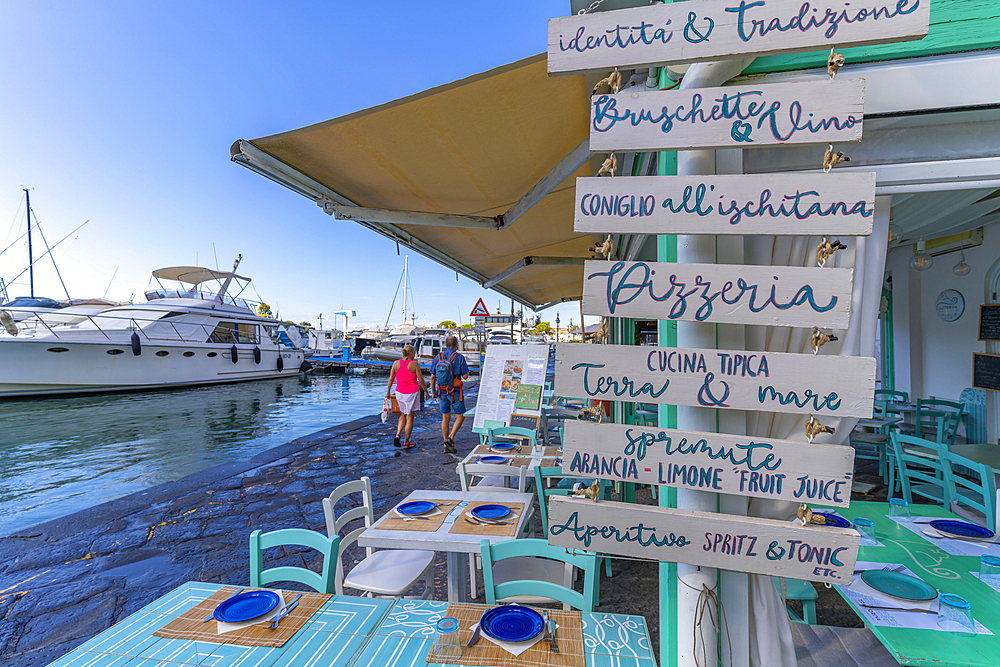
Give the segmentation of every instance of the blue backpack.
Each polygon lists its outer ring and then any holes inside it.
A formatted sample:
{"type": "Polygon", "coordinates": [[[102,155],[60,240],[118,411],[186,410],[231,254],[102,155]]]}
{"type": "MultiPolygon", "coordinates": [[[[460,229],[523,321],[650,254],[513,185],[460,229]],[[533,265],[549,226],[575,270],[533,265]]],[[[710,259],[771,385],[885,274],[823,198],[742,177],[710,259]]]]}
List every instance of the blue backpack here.
{"type": "Polygon", "coordinates": [[[451,358],[445,359],[444,352],[440,352],[435,369],[435,377],[438,387],[449,392],[453,390],[455,375],[452,368],[452,362],[457,354],[457,352],[453,351],[451,358]]]}

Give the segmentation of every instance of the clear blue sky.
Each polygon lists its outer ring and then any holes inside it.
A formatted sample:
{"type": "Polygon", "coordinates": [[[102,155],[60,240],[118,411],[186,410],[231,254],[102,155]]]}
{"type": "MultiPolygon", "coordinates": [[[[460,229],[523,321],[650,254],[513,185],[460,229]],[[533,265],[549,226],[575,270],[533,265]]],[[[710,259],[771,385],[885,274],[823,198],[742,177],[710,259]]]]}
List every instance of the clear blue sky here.
{"type": "MultiPolygon", "coordinates": [[[[311,202],[229,160],[230,143],[295,129],[400,98],[545,51],[547,19],[570,13],[569,0],[387,2],[114,2],[86,3],[7,0],[0,5],[0,195],[0,250],[25,230],[22,185],[31,188],[32,206],[50,245],[87,219],[91,221],[53,252],[73,298],[102,296],[121,300],[144,291],[154,268],[186,264],[229,267],[237,253],[244,254],[240,272],[253,278],[253,286],[283,317],[305,322],[346,307],[358,311],[357,324],[385,323],[404,262],[391,242],[353,223],[333,220],[311,202]]],[[[465,318],[480,296],[493,311],[501,297],[411,252],[410,273],[418,322],[465,318]]],[[[9,282],[27,263],[24,240],[0,256],[0,277],[9,282]]],[[[36,264],[36,294],[64,297],[49,261],[36,264]]],[[[578,303],[561,309],[561,321],[579,323],[578,303]]],[[[27,273],[9,291],[27,294],[27,273]]],[[[554,321],[557,309],[549,309],[542,318],[554,321]]],[[[401,318],[397,304],[390,323],[401,318]]]]}

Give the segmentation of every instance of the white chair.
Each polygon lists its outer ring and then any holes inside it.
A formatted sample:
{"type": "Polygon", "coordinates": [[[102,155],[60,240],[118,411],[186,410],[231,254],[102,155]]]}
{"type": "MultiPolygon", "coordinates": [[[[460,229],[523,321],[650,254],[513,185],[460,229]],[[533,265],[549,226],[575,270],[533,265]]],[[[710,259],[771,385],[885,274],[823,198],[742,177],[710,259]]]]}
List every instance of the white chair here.
{"type": "MultiPolygon", "coordinates": [[[[457,469],[463,491],[468,491],[472,488],[519,493],[526,493],[528,478],[526,465],[516,469],[506,464],[491,464],[467,463],[463,461],[458,464],[457,469]],[[473,484],[474,477],[482,477],[477,483],[473,484]],[[517,476],[516,487],[514,483],[515,474],[517,476]],[[512,485],[507,486],[508,479],[512,485]]],[[[482,569],[480,555],[469,553],[470,599],[476,599],[478,594],[477,581],[477,570],[482,569]]],[[[523,510],[527,513],[524,525],[524,532],[517,537],[527,537],[534,534],[534,506],[530,505],[523,510]]]]}
{"type": "Polygon", "coordinates": [[[373,524],[374,520],[371,486],[368,476],[358,480],[345,483],[337,487],[323,502],[328,537],[339,535],[344,526],[352,521],[363,519],[364,525],[342,536],[336,566],[335,588],[338,595],[344,594],[344,587],[365,591],[365,595],[399,598],[419,581],[424,581],[425,589],[422,599],[432,599],[434,592],[433,571],[433,559],[436,552],[419,550],[383,550],[375,552],[370,548],[366,548],[367,556],[350,570],[345,579],[343,564],[343,556],[348,546],[356,542],[362,532],[373,524]],[[346,496],[360,492],[363,505],[347,510],[337,517],[334,510],[337,502],[346,496]]]}

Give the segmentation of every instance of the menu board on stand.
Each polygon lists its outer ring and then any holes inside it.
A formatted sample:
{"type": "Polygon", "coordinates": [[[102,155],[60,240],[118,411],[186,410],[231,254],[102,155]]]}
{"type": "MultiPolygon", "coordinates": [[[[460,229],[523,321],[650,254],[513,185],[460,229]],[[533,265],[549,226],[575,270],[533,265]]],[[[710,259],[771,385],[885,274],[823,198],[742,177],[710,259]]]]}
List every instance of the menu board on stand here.
{"type": "Polygon", "coordinates": [[[489,345],[481,372],[479,389],[473,428],[474,432],[482,432],[491,427],[510,426],[537,429],[541,413],[541,402],[548,360],[548,346],[530,345],[489,345]]]}
{"type": "MultiPolygon", "coordinates": [[[[840,61],[832,48],[918,39],[929,33],[928,0],[888,0],[856,6],[839,0],[773,0],[735,5],[727,0],[695,0],[552,19],[549,24],[549,74],[602,71],[628,69],[830,48],[831,80],[668,90],[616,90],[590,97],[590,150],[595,153],[738,148],[861,141],[864,117],[864,79],[835,79],[840,61]]],[[[842,417],[872,416],[876,361],[872,358],[726,350],[558,344],[555,391],[560,394],[611,400],[842,417]]],[[[595,234],[869,235],[873,231],[875,174],[810,174],[582,178],[577,181],[575,230],[595,234]]],[[[566,425],[563,470],[568,474],[848,507],[855,459],[851,447],[798,442],[645,427],[571,422],[566,425]]],[[[551,502],[548,542],[561,547],[833,583],[851,580],[860,537],[851,530],[656,507],[559,497],[551,502]]],[[[588,315],[843,330],[850,325],[854,272],[824,265],[837,246],[824,239],[817,251],[818,266],[792,267],[670,264],[636,261],[590,261],[584,266],[583,313],[588,315]]]]}

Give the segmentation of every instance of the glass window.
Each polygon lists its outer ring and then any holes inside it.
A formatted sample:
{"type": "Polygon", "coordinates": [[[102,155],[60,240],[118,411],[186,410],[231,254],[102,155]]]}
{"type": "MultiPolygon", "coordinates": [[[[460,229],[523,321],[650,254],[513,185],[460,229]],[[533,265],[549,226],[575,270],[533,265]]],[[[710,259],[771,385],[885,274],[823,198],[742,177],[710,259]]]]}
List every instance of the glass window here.
{"type": "Polygon", "coordinates": [[[211,335],[208,342],[221,343],[240,343],[253,344],[257,343],[257,324],[245,324],[230,322],[220,322],[211,335]]]}

